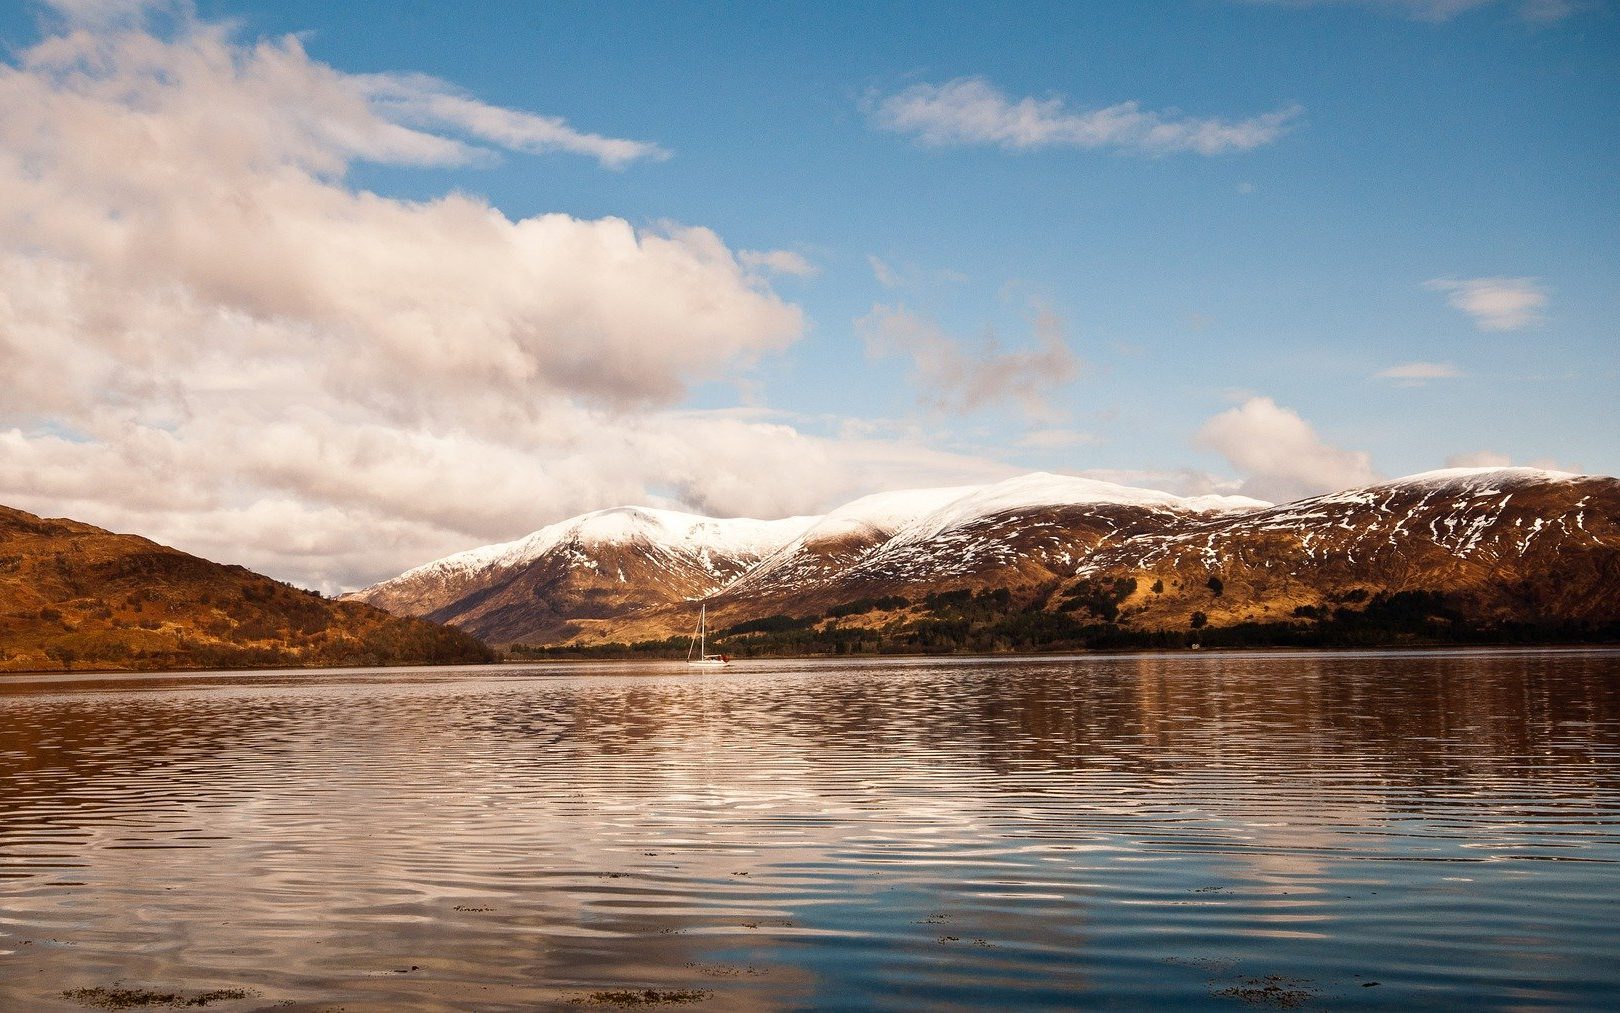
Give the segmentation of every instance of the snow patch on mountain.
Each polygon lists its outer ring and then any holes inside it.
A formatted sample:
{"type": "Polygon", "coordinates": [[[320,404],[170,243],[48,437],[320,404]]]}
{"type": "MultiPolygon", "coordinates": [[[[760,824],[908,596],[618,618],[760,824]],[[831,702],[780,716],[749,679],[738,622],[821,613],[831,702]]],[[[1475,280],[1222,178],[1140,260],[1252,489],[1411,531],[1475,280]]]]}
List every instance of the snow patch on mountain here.
{"type": "Polygon", "coordinates": [[[606,546],[639,545],[653,551],[695,560],[716,574],[715,557],[741,562],[750,568],[736,583],[752,583],[801,559],[807,546],[849,539],[900,544],[925,540],[982,518],[1021,509],[1088,504],[1137,505],[1206,513],[1260,509],[1269,504],[1234,496],[1178,497],[1167,493],[1070,476],[1034,473],[986,486],[959,486],[883,492],[856,499],[822,516],[798,516],[778,520],[722,519],[645,506],[616,507],[576,516],[542,528],[520,539],[468,550],[422,565],[356,594],[363,597],[381,589],[427,580],[460,582],[521,567],[564,549],[580,565],[585,565],[591,550],[606,546]]]}
{"type": "Polygon", "coordinates": [[[881,545],[919,518],[979,489],[976,485],[894,491],[869,495],[841,506],[813,523],[801,535],[764,558],[730,584],[725,590],[734,591],[782,581],[800,584],[838,571],[848,564],[817,559],[812,547],[851,542],[881,545]]]}
{"type": "Polygon", "coordinates": [[[895,491],[866,496],[838,508],[821,518],[805,531],[798,542],[811,542],[854,534],[890,535],[923,516],[978,489],[975,485],[895,491]]]}
{"type": "MultiPolygon", "coordinates": [[[[1406,558],[1408,540],[1417,546],[1436,546],[1460,560],[1495,562],[1523,554],[1540,534],[1555,534],[1567,543],[1600,542],[1585,529],[1583,508],[1587,499],[1574,503],[1572,510],[1533,518],[1527,532],[1495,537],[1500,528],[1526,532],[1526,517],[1515,516],[1510,524],[1508,517],[1520,508],[1515,505],[1515,496],[1534,493],[1538,488],[1577,481],[1587,477],[1578,474],[1531,468],[1444,468],[1255,511],[1188,530],[1141,536],[1133,546],[1096,554],[1077,570],[1082,576],[1117,567],[1129,552],[1136,566],[1150,567],[1167,561],[1179,567],[1182,560],[1215,570],[1232,562],[1225,555],[1231,545],[1243,545],[1255,534],[1285,535],[1297,539],[1299,556],[1315,564],[1341,558],[1352,564],[1406,558]]],[[[1264,569],[1297,565],[1298,558],[1276,555],[1242,563],[1264,569]]]]}
{"type": "Polygon", "coordinates": [[[966,531],[976,522],[993,517],[1015,522],[1019,513],[1078,506],[1131,506],[1198,514],[1259,510],[1270,504],[1242,497],[1209,496],[1190,498],[1089,479],[1044,473],[1033,473],[990,485],[906,491],[865,497],[831,513],[795,540],[760,562],[723,589],[728,595],[804,588],[845,575],[860,574],[910,577],[944,576],[991,562],[1010,566],[1017,551],[1002,538],[966,531]],[[830,557],[817,552],[817,546],[839,546],[830,557]],[[920,556],[912,547],[926,544],[932,547],[920,556]],[[854,556],[839,542],[853,542],[854,556]]]}
{"type": "Polygon", "coordinates": [[[1389,486],[1411,486],[1424,485],[1461,487],[1477,489],[1483,486],[1531,482],[1540,483],[1577,480],[1583,476],[1575,473],[1526,467],[1473,467],[1439,469],[1403,477],[1369,487],[1374,489],[1389,486]]]}
{"type": "MultiPolygon", "coordinates": [[[[1247,497],[1212,495],[1188,497],[1067,475],[1032,473],[985,486],[946,487],[878,493],[857,499],[824,515],[767,520],[710,517],[645,506],[619,507],[591,512],[544,527],[518,540],[475,548],[425,564],[355,595],[364,597],[377,590],[423,580],[461,585],[524,566],[560,550],[582,567],[603,546],[640,546],[650,553],[691,560],[718,579],[745,569],[729,584],[732,591],[787,578],[798,584],[829,568],[849,567],[855,560],[813,562],[814,546],[849,541],[868,544],[859,554],[891,556],[909,546],[936,540],[987,518],[1016,516],[1018,511],[1081,506],[1133,506],[1207,516],[1211,521],[1227,514],[1252,514],[1241,522],[1242,527],[1301,532],[1307,553],[1314,550],[1321,524],[1345,505],[1360,505],[1385,515],[1392,513],[1389,497],[1418,491],[1424,500],[1400,512],[1414,514],[1436,496],[1456,501],[1454,515],[1433,523],[1432,538],[1457,551],[1470,552],[1507,502],[1483,504],[1521,485],[1577,480],[1576,474],[1531,468],[1452,468],[1433,471],[1275,507],[1247,497]],[[1481,504],[1464,510],[1464,501],[1481,504]]],[[[1380,541],[1399,537],[1408,518],[1390,516],[1387,525],[1374,525],[1380,541]]],[[[1185,532],[1163,540],[1157,555],[1198,534],[1185,532]]],[[[1205,552],[1215,553],[1212,537],[1205,552]]]]}
{"type": "Polygon", "coordinates": [[[609,545],[642,545],[699,557],[714,553],[752,559],[767,555],[795,537],[820,518],[809,516],[766,521],[747,518],[718,519],[651,507],[632,506],[612,508],[584,514],[544,527],[520,539],[471,549],[417,567],[384,584],[430,575],[462,575],[517,568],[526,565],[562,547],[589,549],[609,545]]]}
{"type": "Polygon", "coordinates": [[[908,543],[926,540],[984,518],[1005,514],[1018,510],[1068,506],[1119,505],[1174,509],[1197,513],[1223,513],[1261,509],[1272,505],[1263,501],[1237,496],[1180,497],[1166,492],[1125,486],[1091,479],[1045,473],[1032,473],[975,489],[919,518],[898,535],[896,541],[908,543]]]}

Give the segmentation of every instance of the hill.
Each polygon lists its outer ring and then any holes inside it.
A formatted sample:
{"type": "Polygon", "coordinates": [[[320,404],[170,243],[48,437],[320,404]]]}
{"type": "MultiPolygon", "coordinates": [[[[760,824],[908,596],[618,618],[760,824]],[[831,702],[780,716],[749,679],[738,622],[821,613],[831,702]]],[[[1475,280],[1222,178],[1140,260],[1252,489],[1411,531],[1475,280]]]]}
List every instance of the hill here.
{"type": "Polygon", "coordinates": [[[238,566],[218,564],[133,535],[119,534],[72,520],[48,519],[0,506],[0,671],[60,668],[149,669],[483,662],[494,659],[489,649],[468,634],[418,619],[398,617],[358,601],[330,601],[238,566]]]}

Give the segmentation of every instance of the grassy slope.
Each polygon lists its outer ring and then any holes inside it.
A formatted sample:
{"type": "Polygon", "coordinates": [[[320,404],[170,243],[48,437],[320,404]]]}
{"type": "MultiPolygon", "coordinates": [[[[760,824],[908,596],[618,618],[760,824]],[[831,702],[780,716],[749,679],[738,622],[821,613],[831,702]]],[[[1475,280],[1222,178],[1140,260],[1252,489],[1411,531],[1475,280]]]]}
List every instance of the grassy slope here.
{"type": "MultiPolygon", "coordinates": [[[[742,658],[861,654],[939,654],[1204,647],[1353,647],[1460,644],[1518,644],[1620,641],[1620,623],[1613,620],[1483,621],[1459,609],[1459,597],[1427,590],[1348,594],[1331,607],[1308,608],[1284,621],[1215,623],[1206,617],[1174,627],[1135,627],[1123,624],[1120,605],[1138,590],[1132,583],[1124,582],[1018,595],[1006,589],[935,593],[915,602],[892,598],[852,603],[815,617],[772,616],[731,626],[710,638],[710,649],[742,658]]],[[[512,646],[512,657],[684,658],[688,638],[671,639],[591,645],[512,646]]]]}
{"type": "Polygon", "coordinates": [[[486,646],[462,632],[420,620],[398,618],[361,603],[331,601],[240,567],[214,563],[137,536],[117,534],[71,520],[48,519],[0,506],[0,671],[62,668],[137,669],[483,662],[492,658],[486,646]]]}

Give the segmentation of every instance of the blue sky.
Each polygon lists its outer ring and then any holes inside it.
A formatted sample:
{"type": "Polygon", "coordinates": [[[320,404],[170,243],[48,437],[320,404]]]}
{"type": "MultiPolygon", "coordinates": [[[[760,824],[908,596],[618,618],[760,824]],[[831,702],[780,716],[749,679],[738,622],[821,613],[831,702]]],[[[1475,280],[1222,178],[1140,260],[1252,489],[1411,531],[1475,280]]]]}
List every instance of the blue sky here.
{"type": "MultiPolygon", "coordinates": [[[[1126,4],[579,4],[203,3],[180,19],[227,29],[232,46],[296,35],[311,64],[345,75],[431,75],[490,107],[563,118],[577,132],[650,143],[668,154],[613,167],[592,156],[492,144],[470,161],[348,157],[342,189],[428,203],[456,191],[486,201],[513,222],[555,212],[588,222],[613,217],[652,231],[668,221],[712,230],[730,251],[792,251],[812,273],[759,271],[754,283],[803,313],[798,331],[672,364],[677,389],[654,408],[781,427],[828,443],[872,437],[948,456],[902,473],[977,478],[998,467],[1121,474],[1147,483],[1289,493],[1465,462],[1555,465],[1620,474],[1616,305],[1620,284],[1620,14],[1610,1],[1404,0],[1126,4]],[[1159,148],[1126,134],[1089,145],[1065,141],[1062,126],[1123,102],[1171,127],[1209,120],[1226,129],[1276,116],[1266,136],[1210,152],[1159,148]],[[957,115],[941,91],[964,82],[1012,109],[1028,98],[1046,124],[1010,143],[950,122],[945,142],[898,121],[892,103],[911,97],[937,117],[957,115]],[[1274,463],[1297,449],[1322,458],[1315,470],[1274,463]],[[1209,430],[1211,419],[1248,408],[1246,426],[1209,430]]],[[[0,33],[14,55],[75,25],[122,32],[96,0],[5,7],[0,33]]],[[[400,537],[401,553],[516,534],[623,489],[610,483],[597,493],[534,506],[532,518],[450,528],[437,541],[400,537]]],[[[770,505],[647,476],[639,488],[701,508],[770,511],[770,505]]],[[[58,409],[38,407],[0,417],[23,435],[93,430],[58,409]]],[[[310,500],[312,480],[290,493],[230,487],[219,495],[239,511],[290,495],[311,509],[351,509],[342,499],[310,500]]],[[[277,555],[264,564],[317,584],[350,579],[295,566],[277,555]]],[[[96,497],[35,491],[35,498],[97,514],[96,497]]],[[[156,36],[174,39],[173,9],[158,5],[156,36]]],[[[105,503],[101,517],[153,522],[105,503]]],[[[813,495],[780,509],[824,509],[813,495]]],[[[822,500],[862,490],[827,485],[822,500]]],[[[871,468],[849,482],[883,484],[871,468]]]]}
{"type": "MultiPolygon", "coordinates": [[[[483,4],[453,11],[388,4],[221,6],[264,33],[307,31],[310,53],[348,71],[417,69],[460,84],[488,102],[560,115],[585,129],[658,142],[675,157],[613,173],[567,157],[508,157],[496,168],[438,173],[376,171],[356,179],[393,193],[428,195],[448,185],[480,191],[514,216],[549,211],[703,223],[737,247],[797,249],[822,269],[818,278],[777,284],[807,310],[812,327],[796,348],[756,369],[767,405],[809,415],[905,417],[916,411],[901,361],[867,361],[852,323],[877,304],[902,303],[968,338],[994,326],[1009,344],[1028,340],[1023,292],[1046,299],[1066,317],[1084,376],[1053,397],[1098,444],[1014,457],[1038,467],[1220,466],[1219,456],[1188,446],[1188,437],[1239,390],[1269,394],[1393,475],[1439,466],[1447,456],[1484,449],[1620,472],[1615,307],[1620,281],[1620,24],[1612,7],[1577,11],[1554,23],[1527,21],[1513,4],[1489,4],[1438,23],[1354,3],[1308,7],[1198,2],[1157,4],[899,5],[577,5],[483,4]],[[1085,108],[1129,100],[1199,116],[1243,118],[1296,102],[1305,108],[1296,127],[1264,148],[1214,157],[1065,149],[931,148],[872,128],[861,107],[867,96],[978,74],[1012,96],[1060,95],[1085,108]],[[1482,332],[1423,283],[1436,277],[1540,277],[1550,291],[1543,323],[1511,332],[1482,332]],[[1378,370],[1416,360],[1452,363],[1466,376],[1411,387],[1374,379],[1378,370]],[[867,257],[873,254],[916,280],[897,290],[878,284],[867,257]]],[[[949,440],[991,446],[1013,442],[1023,422],[992,410],[936,422],[949,440]]],[[[731,390],[699,389],[697,404],[726,404],[731,390]]]]}

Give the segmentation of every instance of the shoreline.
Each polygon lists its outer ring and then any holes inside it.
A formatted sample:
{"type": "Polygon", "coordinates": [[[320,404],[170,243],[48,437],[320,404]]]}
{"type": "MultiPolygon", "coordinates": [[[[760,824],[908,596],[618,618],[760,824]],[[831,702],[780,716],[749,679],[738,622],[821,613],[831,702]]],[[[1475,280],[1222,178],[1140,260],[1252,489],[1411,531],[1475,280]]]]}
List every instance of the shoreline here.
{"type": "MultiPolygon", "coordinates": [[[[1620,640],[1474,643],[1396,643],[1369,645],[1240,645],[1196,648],[1083,648],[1047,651],[963,652],[891,652],[838,655],[824,653],[763,655],[731,659],[733,665],[744,666],[756,662],[792,662],[815,661],[859,663],[893,660],[1005,661],[1100,657],[1189,655],[1194,656],[1276,654],[1468,653],[1502,651],[1591,651],[1620,650],[1620,640]]],[[[550,665],[602,665],[606,664],[683,665],[684,659],[677,657],[600,657],[567,656],[525,659],[508,658],[486,663],[453,664],[413,663],[212,668],[207,667],[139,669],[90,668],[54,669],[0,669],[0,682],[10,676],[131,676],[272,673],[354,672],[426,670],[439,671],[516,668],[550,665]]]]}

